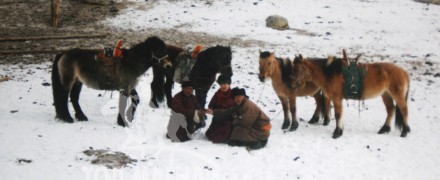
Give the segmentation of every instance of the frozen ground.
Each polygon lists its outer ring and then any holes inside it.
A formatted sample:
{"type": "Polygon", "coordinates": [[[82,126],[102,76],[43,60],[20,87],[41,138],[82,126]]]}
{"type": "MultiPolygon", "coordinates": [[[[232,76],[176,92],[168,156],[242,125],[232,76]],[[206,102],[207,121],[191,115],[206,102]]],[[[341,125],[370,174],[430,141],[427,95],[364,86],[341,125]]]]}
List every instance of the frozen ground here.
{"type": "MultiPolygon", "coordinates": [[[[119,15],[103,22],[113,28],[129,31],[141,31],[145,28],[174,29],[180,32],[199,32],[232,39],[255,40],[264,41],[266,45],[257,44],[244,47],[232,43],[234,76],[232,86],[246,87],[251,100],[258,103],[271,118],[273,127],[267,148],[250,152],[243,148],[211,143],[204,136],[205,128],[195,134],[194,140],[184,143],[173,143],[165,138],[166,127],[170,113],[168,108],[151,109],[148,104],[150,97],[151,69],[142,78],[137,90],[142,98],[132,128],[122,128],[116,125],[117,93],[105,92],[84,88],[79,101],[90,121],[67,124],[54,119],[55,114],[52,102],[50,72],[51,63],[28,65],[1,65],[0,74],[12,76],[13,80],[0,83],[1,111],[0,120],[0,172],[2,179],[181,179],[207,178],[212,179],[439,179],[440,147],[439,130],[440,126],[439,95],[440,6],[398,0],[376,1],[352,0],[348,1],[300,0],[296,1],[282,0],[274,2],[266,1],[185,1],[156,1],[150,9],[150,2],[140,1],[132,4],[119,15]],[[344,101],[344,135],[337,140],[330,138],[336,124],[333,118],[329,126],[306,124],[314,111],[314,103],[311,97],[298,99],[298,115],[302,120],[297,131],[284,133],[281,129],[282,120],[281,107],[269,81],[263,84],[258,81],[258,49],[271,50],[283,57],[291,57],[301,52],[304,56],[324,57],[329,54],[340,54],[342,48],[347,48],[350,53],[365,53],[365,61],[383,61],[394,62],[408,70],[411,75],[411,86],[409,96],[409,114],[412,131],[407,138],[400,138],[398,130],[392,129],[390,134],[380,135],[376,133],[384,122],[386,112],[380,98],[360,102],[344,101]],[[113,169],[91,164],[91,158],[81,152],[92,148],[124,152],[138,161],[120,169],[113,169]],[[286,17],[291,27],[305,30],[321,35],[313,37],[299,35],[292,31],[278,31],[266,28],[264,19],[271,14],[278,14],[286,17]]],[[[176,83],[174,94],[180,89],[176,83]]],[[[208,99],[215,91],[211,90],[208,99]]]]}

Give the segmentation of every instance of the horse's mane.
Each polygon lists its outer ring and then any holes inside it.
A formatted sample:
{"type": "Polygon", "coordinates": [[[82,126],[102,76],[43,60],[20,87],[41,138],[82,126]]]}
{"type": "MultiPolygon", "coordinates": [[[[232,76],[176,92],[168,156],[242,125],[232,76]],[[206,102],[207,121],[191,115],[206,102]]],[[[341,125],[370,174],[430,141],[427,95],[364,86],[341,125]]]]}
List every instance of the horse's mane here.
{"type": "MultiPolygon", "coordinates": [[[[342,59],[340,58],[336,58],[328,64],[328,59],[326,58],[308,58],[305,60],[309,60],[312,62],[316,64],[318,64],[319,68],[321,68],[324,73],[325,77],[329,78],[330,79],[335,75],[341,74],[342,72],[342,59]]],[[[295,60],[298,58],[300,57],[296,57],[295,60]]]]}
{"type": "Polygon", "coordinates": [[[291,61],[288,59],[284,59],[276,57],[276,60],[279,62],[282,76],[282,81],[287,85],[291,84],[290,83],[290,78],[292,71],[293,68],[292,61],[291,61]]]}

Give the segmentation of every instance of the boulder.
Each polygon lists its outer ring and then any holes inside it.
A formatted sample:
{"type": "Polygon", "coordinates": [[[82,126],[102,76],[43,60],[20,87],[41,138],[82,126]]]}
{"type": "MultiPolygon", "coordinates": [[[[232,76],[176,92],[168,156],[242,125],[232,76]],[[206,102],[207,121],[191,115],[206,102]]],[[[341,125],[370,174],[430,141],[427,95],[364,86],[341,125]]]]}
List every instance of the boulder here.
{"type": "Polygon", "coordinates": [[[289,27],[287,19],[281,16],[277,15],[272,15],[266,18],[266,26],[270,28],[272,28],[278,30],[284,30],[289,29],[289,27]]]}

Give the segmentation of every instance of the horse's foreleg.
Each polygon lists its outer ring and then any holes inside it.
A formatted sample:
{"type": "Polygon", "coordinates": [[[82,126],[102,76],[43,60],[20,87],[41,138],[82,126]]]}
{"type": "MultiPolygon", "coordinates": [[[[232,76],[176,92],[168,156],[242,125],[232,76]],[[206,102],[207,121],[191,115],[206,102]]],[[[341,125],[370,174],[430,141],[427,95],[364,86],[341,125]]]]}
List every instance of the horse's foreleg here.
{"type": "Polygon", "coordinates": [[[164,85],[164,72],[156,67],[153,67],[153,74],[154,74],[152,83],[151,84],[152,96],[151,101],[154,106],[153,107],[158,109],[160,101],[161,102],[163,102],[164,98],[164,89],[163,91],[164,85]]]}
{"type": "Polygon", "coordinates": [[[316,92],[313,96],[315,100],[316,106],[315,111],[311,119],[308,123],[311,124],[315,124],[319,122],[320,115],[322,111],[324,105],[323,104],[324,99],[322,94],[321,91],[316,92]]]}
{"type": "Polygon", "coordinates": [[[323,106],[324,111],[323,109],[324,117],[324,121],[323,125],[326,126],[330,123],[330,98],[328,97],[323,93],[324,105],[323,103],[324,108],[323,106]]]}
{"type": "Polygon", "coordinates": [[[205,108],[207,93],[209,89],[199,88],[197,88],[195,92],[197,99],[201,108],[204,110],[205,108]]]}
{"type": "Polygon", "coordinates": [[[289,103],[288,105],[289,101],[288,98],[283,97],[279,96],[278,96],[281,102],[283,110],[284,116],[284,121],[282,125],[282,129],[286,129],[289,128],[290,124],[289,109],[289,103]]]}
{"type": "Polygon", "coordinates": [[[84,114],[80,106],[78,100],[79,102],[79,97],[82,87],[82,83],[78,82],[76,82],[72,87],[71,93],[70,94],[71,102],[75,111],[75,117],[80,121],[87,121],[88,119],[84,114]]]}
{"type": "Polygon", "coordinates": [[[128,108],[126,113],[127,117],[127,119],[130,123],[134,119],[134,115],[138,104],[140,103],[140,99],[138,95],[136,90],[134,89],[133,89],[130,94],[131,102],[130,106],[128,108]]]}
{"type": "Polygon", "coordinates": [[[382,99],[386,108],[387,114],[386,120],[385,123],[379,131],[378,134],[382,134],[390,132],[390,130],[391,120],[395,111],[395,108],[394,103],[392,98],[388,93],[384,93],[382,96],[382,99]]]}
{"type": "Polygon", "coordinates": [[[296,116],[296,96],[292,95],[289,98],[289,102],[290,110],[292,118],[292,122],[291,126],[289,130],[291,131],[295,131],[298,127],[298,122],[296,116]]]}
{"type": "Polygon", "coordinates": [[[336,123],[337,126],[333,134],[333,138],[340,138],[338,137],[342,136],[343,132],[342,113],[342,98],[337,98],[339,99],[333,99],[335,115],[336,123]]]}
{"type": "Polygon", "coordinates": [[[164,88],[165,93],[167,101],[167,104],[169,108],[171,108],[172,102],[172,90],[174,82],[172,78],[173,77],[167,77],[167,78],[164,88]]]}
{"type": "Polygon", "coordinates": [[[127,126],[128,127],[129,125],[127,119],[126,121],[125,111],[127,106],[128,94],[126,90],[120,90],[119,103],[119,111],[117,121],[118,125],[125,127],[127,126]]]}

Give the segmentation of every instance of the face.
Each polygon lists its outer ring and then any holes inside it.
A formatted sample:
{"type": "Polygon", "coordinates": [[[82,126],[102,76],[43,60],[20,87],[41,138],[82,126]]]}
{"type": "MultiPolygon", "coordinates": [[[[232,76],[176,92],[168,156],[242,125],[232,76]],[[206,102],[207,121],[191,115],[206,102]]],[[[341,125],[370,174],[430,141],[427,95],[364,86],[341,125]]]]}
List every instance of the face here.
{"type": "Polygon", "coordinates": [[[220,89],[222,92],[226,92],[230,89],[230,85],[227,83],[222,83],[224,84],[220,84],[220,89]]]}
{"type": "Polygon", "coordinates": [[[265,82],[266,79],[269,78],[272,63],[273,59],[273,58],[272,54],[271,56],[264,58],[260,58],[259,65],[259,78],[261,82],[265,82]]]}
{"type": "Polygon", "coordinates": [[[234,101],[237,105],[241,104],[245,97],[246,96],[240,95],[234,97],[234,101]]]}
{"type": "Polygon", "coordinates": [[[307,76],[308,78],[308,70],[304,64],[304,60],[303,62],[301,58],[301,61],[296,61],[294,64],[292,72],[291,80],[291,84],[292,88],[296,89],[301,89],[305,87],[306,81],[308,81],[307,76]]]}
{"type": "Polygon", "coordinates": [[[183,91],[186,96],[191,96],[189,95],[193,94],[193,87],[190,86],[188,87],[183,88],[183,91]]]}

